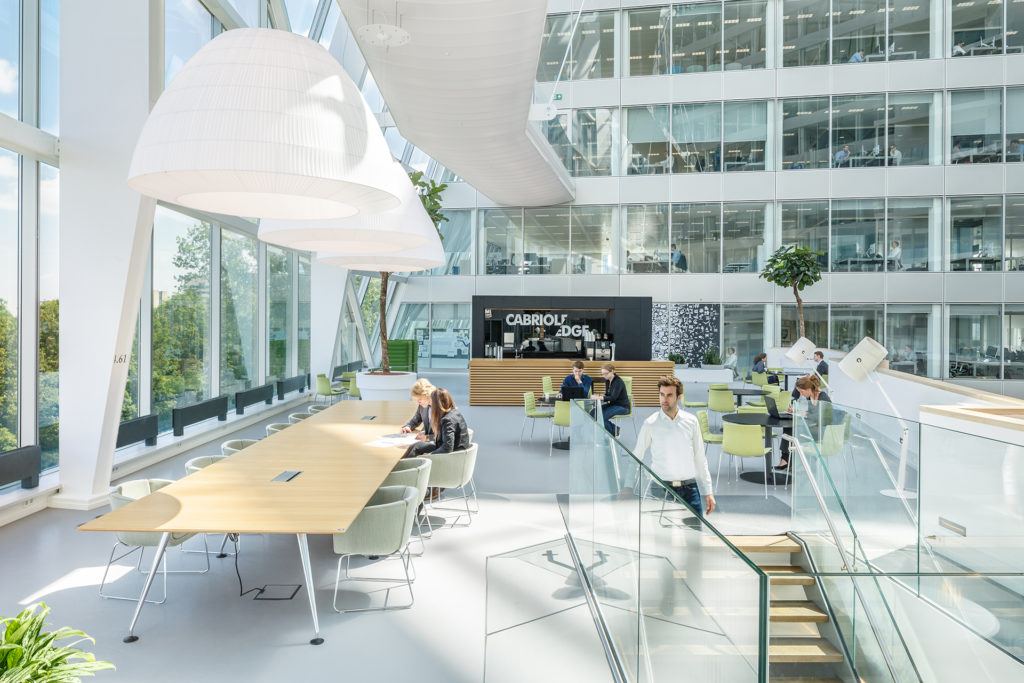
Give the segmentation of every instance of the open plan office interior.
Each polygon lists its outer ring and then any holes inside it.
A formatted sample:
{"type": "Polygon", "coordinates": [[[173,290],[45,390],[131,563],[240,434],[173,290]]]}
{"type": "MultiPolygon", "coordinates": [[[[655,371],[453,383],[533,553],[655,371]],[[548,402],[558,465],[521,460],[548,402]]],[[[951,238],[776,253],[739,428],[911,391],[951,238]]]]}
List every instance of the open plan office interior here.
{"type": "Polygon", "coordinates": [[[1024,1],[882,0],[0,0],[0,680],[221,681],[677,681],[1012,681],[1024,676],[1024,1]]]}

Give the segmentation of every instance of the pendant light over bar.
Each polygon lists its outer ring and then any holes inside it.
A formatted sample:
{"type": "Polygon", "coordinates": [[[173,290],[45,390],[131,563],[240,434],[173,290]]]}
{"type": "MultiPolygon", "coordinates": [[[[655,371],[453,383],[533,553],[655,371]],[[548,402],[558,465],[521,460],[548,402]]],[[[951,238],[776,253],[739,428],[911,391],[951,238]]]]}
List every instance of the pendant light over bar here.
{"type": "Polygon", "coordinates": [[[400,200],[377,182],[394,164],[382,133],[358,89],[336,60],[321,45],[307,38],[282,30],[248,28],[225,31],[203,47],[187,62],[160,97],[146,121],[133,154],[127,183],[141,194],[196,209],[244,217],[316,220],[375,213],[396,207],[400,200]]]}
{"type": "Polygon", "coordinates": [[[397,207],[387,211],[368,215],[362,214],[345,218],[313,221],[279,220],[262,220],[257,234],[262,241],[300,250],[358,255],[385,254],[422,247],[432,242],[439,242],[436,229],[423,207],[414,187],[402,166],[396,162],[390,162],[385,174],[378,175],[379,185],[397,197],[400,202],[397,207]]]}

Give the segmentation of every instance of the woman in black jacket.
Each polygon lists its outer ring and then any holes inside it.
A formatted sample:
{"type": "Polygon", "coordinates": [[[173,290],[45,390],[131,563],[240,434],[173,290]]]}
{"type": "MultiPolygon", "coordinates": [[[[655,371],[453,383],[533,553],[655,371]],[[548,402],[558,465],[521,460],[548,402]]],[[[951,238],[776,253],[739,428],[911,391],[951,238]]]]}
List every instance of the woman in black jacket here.
{"type": "Polygon", "coordinates": [[[626,386],[622,379],[615,374],[615,369],[613,363],[603,363],[601,373],[606,382],[606,394],[598,397],[601,401],[603,418],[606,430],[613,435],[618,431],[611,421],[612,417],[629,413],[631,405],[626,386]]]}

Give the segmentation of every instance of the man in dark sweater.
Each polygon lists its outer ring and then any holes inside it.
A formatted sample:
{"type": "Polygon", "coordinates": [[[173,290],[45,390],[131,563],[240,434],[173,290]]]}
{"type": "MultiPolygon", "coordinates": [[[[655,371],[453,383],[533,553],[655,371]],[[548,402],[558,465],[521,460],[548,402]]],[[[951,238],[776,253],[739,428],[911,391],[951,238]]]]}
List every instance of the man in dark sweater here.
{"type": "Polygon", "coordinates": [[[631,405],[624,381],[615,374],[615,369],[613,363],[603,363],[601,373],[606,382],[606,394],[597,397],[601,402],[603,417],[606,430],[613,435],[617,433],[617,429],[611,422],[612,417],[629,413],[631,405]]]}

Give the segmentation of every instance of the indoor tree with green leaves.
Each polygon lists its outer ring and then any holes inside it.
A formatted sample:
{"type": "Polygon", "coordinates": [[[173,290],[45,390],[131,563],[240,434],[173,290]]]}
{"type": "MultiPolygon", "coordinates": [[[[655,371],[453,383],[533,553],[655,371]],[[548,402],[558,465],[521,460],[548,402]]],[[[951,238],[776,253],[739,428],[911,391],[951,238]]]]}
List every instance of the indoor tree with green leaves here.
{"type": "Polygon", "coordinates": [[[794,245],[784,245],[774,252],[767,261],[759,277],[779,286],[792,289],[796,301],[799,324],[799,337],[806,337],[803,310],[803,301],[799,293],[805,288],[821,280],[821,267],[819,259],[821,252],[816,252],[804,246],[794,245]]]}

